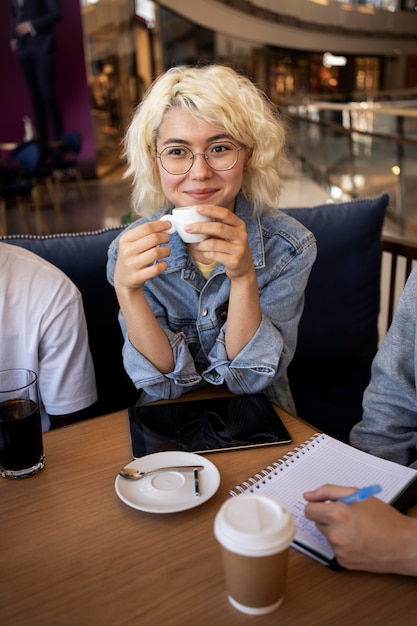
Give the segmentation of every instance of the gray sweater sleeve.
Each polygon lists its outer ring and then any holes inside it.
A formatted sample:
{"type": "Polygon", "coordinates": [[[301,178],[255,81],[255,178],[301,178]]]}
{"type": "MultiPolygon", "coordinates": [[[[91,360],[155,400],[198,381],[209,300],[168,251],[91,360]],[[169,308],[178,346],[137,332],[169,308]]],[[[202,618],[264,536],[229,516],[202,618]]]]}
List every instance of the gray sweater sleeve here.
{"type": "Polygon", "coordinates": [[[354,446],[375,455],[406,465],[415,461],[417,457],[417,399],[416,395],[417,305],[417,267],[409,278],[397,306],[393,322],[373,362],[371,381],[364,394],[363,405],[363,419],[351,430],[350,441],[354,446]]]}

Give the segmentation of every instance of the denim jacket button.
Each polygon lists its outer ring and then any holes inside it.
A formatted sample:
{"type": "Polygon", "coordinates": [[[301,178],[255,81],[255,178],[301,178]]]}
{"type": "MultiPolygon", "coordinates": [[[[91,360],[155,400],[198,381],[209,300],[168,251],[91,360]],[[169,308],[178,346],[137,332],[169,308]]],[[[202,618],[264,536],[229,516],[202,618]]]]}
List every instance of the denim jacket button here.
{"type": "Polygon", "coordinates": [[[207,308],[203,308],[201,311],[201,313],[203,317],[207,316],[208,312],[208,309],[207,308]]]}

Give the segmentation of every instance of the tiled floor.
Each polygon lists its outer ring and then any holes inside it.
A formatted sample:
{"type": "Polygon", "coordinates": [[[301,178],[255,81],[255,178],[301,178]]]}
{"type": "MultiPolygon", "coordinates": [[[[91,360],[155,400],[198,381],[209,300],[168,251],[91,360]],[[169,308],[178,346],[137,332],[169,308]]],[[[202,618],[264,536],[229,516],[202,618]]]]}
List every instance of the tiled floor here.
{"type": "Polygon", "coordinates": [[[99,180],[85,180],[85,198],[76,183],[69,181],[62,185],[60,197],[60,210],[54,209],[46,189],[41,190],[42,209],[37,211],[32,207],[19,208],[12,202],[8,203],[5,217],[0,225],[0,230],[8,234],[15,234],[20,233],[42,235],[69,232],[76,232],[91,231],[120,224],[123,215],[129,213],[129,184],[122,180],[122,168],[110,176],[99,180]]]}

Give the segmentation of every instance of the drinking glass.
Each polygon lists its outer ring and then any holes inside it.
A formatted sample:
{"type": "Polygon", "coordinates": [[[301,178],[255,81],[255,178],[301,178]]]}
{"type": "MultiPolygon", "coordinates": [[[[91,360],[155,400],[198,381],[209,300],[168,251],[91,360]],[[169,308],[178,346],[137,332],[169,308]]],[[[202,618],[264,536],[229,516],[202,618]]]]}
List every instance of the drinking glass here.
{"type": "Polygon", "coordinates": [[[0,474],[4,477],[14,479],[30,476],[40,471],[44,466],[44,457],[41,420],[39,408],[38,381],[37,374],[31,370],[23,369],[10,369],[0,371],[0,474]]]}

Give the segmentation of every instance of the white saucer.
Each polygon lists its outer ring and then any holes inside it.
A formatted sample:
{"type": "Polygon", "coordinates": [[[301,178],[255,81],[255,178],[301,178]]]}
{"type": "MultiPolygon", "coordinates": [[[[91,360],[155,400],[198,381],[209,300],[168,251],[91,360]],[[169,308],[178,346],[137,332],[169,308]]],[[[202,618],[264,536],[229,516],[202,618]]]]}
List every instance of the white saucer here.
{"type": "Polygon", "coordinates": [[[186,510],[199,506],[211,498],[216,492],[220,484],[220,473],[214,464],[203,456],[193,453],[178,451],[166,451],[148,455],[130,462],[126,467],[145,471],[161,467],[185,465],[203,465],[205,469],[199,470],[199,486],[200,496],[195,495],[193,471],[184,472],[174,471],[152,474],[139,480],[130,480],[117,476],[115,482],[115,489],[118,496],[125,504],[142,511],[154,513],[172,513],[186,510]]]}

